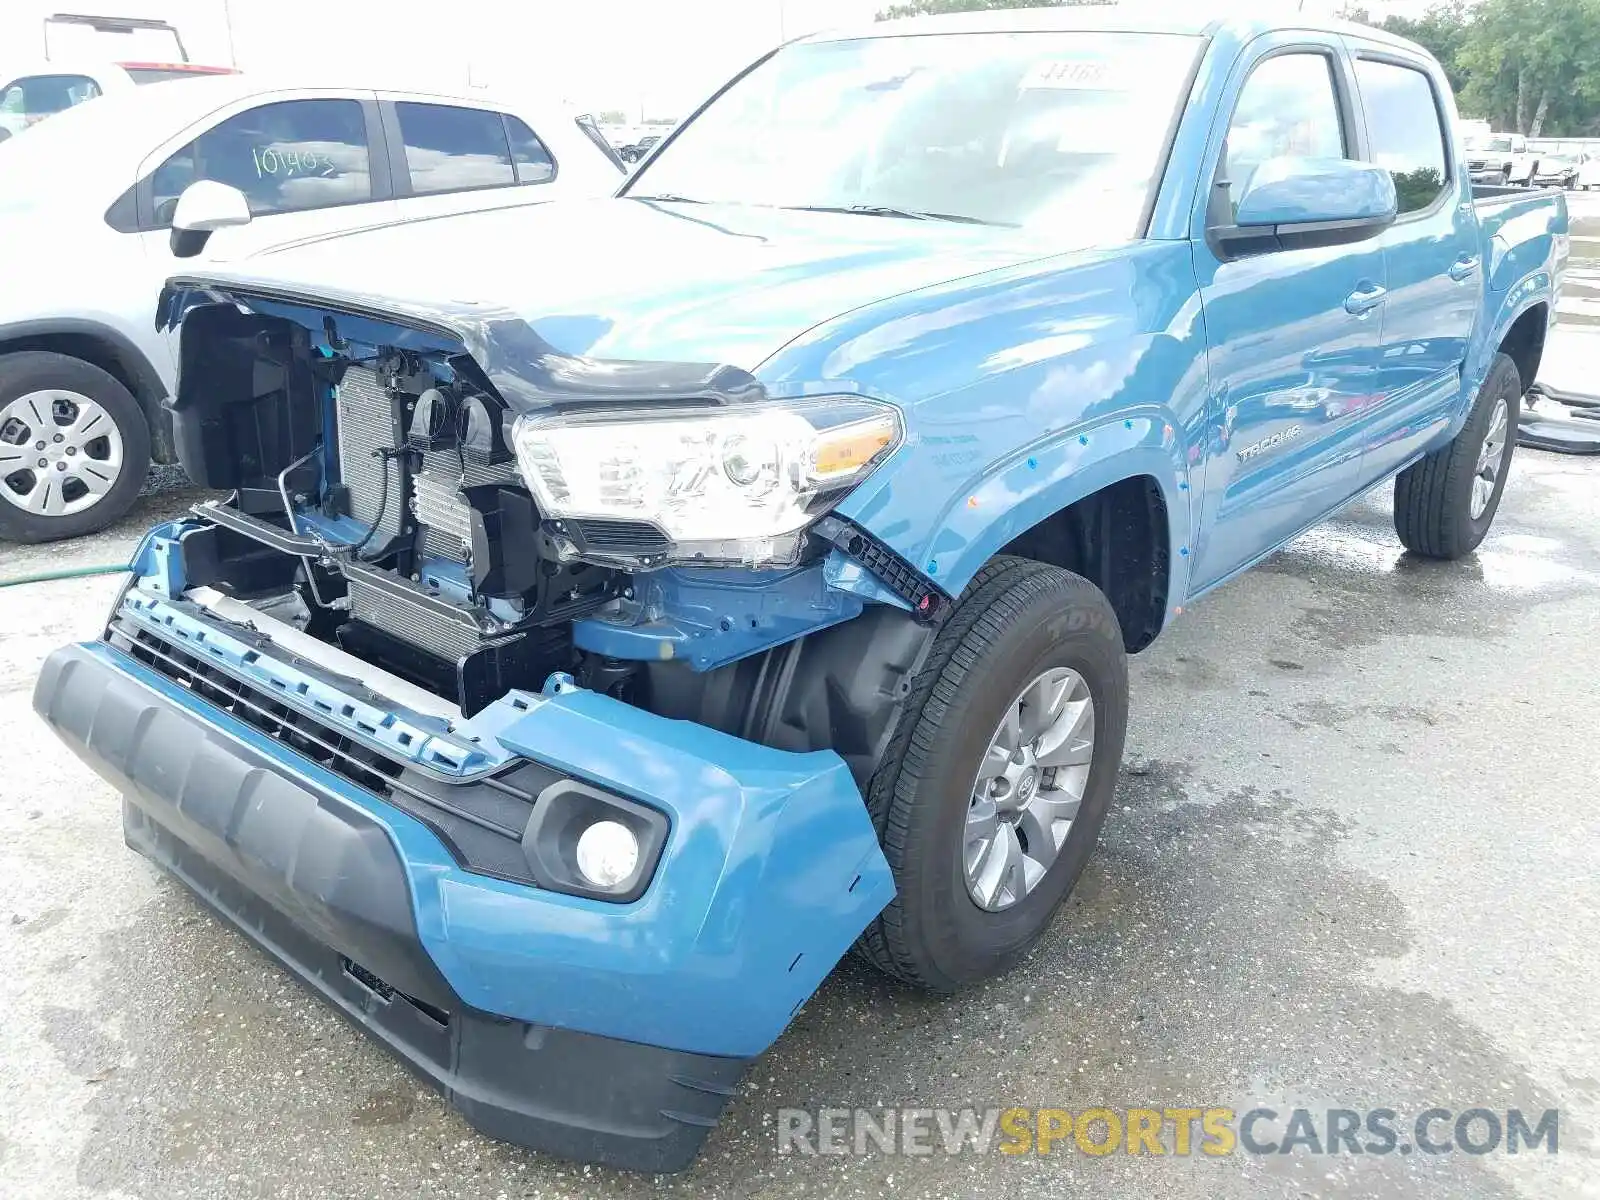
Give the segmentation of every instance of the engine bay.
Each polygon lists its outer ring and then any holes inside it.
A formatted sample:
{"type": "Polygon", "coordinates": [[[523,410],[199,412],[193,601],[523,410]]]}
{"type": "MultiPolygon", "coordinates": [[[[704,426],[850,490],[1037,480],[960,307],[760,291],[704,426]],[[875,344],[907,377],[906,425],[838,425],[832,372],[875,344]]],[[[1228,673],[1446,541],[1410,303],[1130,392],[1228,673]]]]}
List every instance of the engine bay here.
{"type": "Polygon", "coordinates": [[[199,513],[220,527],[207,578],[276,618],[450,700],[469,716],[514,688],[536,688],[557,670],[594,675],[570,642],[571,622],[624,595],[626,573],[582,559],[580,543],[598,536],[608,549],[649,556],[649,530],[577,530],[543,523],[505,439],[505,408],[469,357],[440,349],[361,345],[342,338],[330,317],[321,340],[297,322],[213,304],[189,313],[184,330],[185,378],[206,384],[183,390],[173,407],[174,432],[186,470],[202,485],[233,490],[228,499],[203,506],[199,513]]]}

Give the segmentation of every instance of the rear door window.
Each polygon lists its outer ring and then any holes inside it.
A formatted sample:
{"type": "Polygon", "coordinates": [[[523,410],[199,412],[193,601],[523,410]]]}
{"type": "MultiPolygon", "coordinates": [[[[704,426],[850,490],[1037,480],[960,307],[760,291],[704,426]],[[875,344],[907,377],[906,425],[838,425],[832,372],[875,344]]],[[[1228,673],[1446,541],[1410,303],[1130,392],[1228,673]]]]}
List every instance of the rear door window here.
{"type": "Polygon", "coordinates": [[[236,188],[246,196],[253,216],[324,208],[369,200],[373,193],[365,113],[360,102],[353,99],[306,99],[260,105],[226,119],[165,160],[151,177],[157,227],[169,226],[179,195],[197,180],[213,180],[236,188]]]}
{"type": "Polygon", "coordinates": [[[1362,59],[1356,63],[1357,81],[1365,107],[1372,162],[1392,172],[1400,215],[1429,208],[1447,187],[1448,173],[1444,130],[1432,81],[1423,71],[1385,61],[1362,59]]]}
{"type": "Polygon", "coordinates": [[[544,143],[526,123],[516,116],[485,109],[402,101],[395,104],[413,195],[423,195],[548,182],[555,177],[557,165],[544,143]]]}
{"type": "Polygon", "coordinates": [[[524,122],[515,116],[506,115],[504,119],[513,154],[518,184],[531,184],[547,182],[554,177],[556,170],[554,161],[544,144],[524,122]]]}
{"type": "Polygon", "coordinates": [[[400,101],[396,106],[413,193],[421,195],[511,185],[517,183],[517,171],[502,115],[488,110],[400,101]]]}

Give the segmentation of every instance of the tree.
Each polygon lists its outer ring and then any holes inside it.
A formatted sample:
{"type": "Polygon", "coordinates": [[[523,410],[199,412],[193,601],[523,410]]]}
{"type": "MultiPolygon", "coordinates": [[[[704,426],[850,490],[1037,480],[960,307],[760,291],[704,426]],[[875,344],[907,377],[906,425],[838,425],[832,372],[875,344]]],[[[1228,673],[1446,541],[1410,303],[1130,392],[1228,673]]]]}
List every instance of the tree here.
{"type": "Polygon", "coordinates": [[[1452,2],[1431,7],[1419,20],[1390,15],[1382,21],[1380,27],[1386,31],[1416,42],[1433,54],[1440,62],[1454,91],[1459,93],[1466,85],[1466,76],[1459,63],[1459,55],[1468,37],[1469,13],[1465,0],[1452,0],[1452,2]]]}
{"type": "Polygon", "coordinates": [[[1473,15],[1456,59],[1467,78],[1462,99],[1468,110],[1484,113],[1495,127],[1540,136],[1582,133],[1600,121],[1600,0],[1487,0],[1473,15]]]}
{"type": "Polygon", "coordinates": [[[1358,5],[1345,7],[1337,14],[1343,19],[1375,27],[1416,42],[1435,56],[1443,66],[1453,90],[1459,94],[1467,80],[1457,61],[1460,50],[1466,39],[1468,26],[1472,15],[1468,0],[1445,0],[1428,9],[1421,18],[1412,19],[1392,15],[1376,21],[1367,9],[1358,5]]]}

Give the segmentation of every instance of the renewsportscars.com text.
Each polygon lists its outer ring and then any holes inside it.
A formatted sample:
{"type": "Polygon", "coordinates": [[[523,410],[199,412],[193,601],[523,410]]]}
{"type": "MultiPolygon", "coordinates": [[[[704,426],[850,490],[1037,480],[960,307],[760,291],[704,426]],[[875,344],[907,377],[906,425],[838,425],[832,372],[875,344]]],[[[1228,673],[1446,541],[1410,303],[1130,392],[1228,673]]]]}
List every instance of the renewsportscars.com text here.
{"type": "Polygon", "coordinates": [[[1005,1155],[1081,1154],[1096,1158],[1116,1154],[1226,1157],[1236,1155],[1406,1155],[1558,1153],[1560,1112],[1433,1107],[1408,1115],[1382,1107],[1360,1110],[1256,1107],[1242,1111],[1220,1106],[1147,1108],[1025,1108],[781,1109],[776,1113],[777,1150],[786,1155],[945,1155],[999,1153],[1005,1155]]]}

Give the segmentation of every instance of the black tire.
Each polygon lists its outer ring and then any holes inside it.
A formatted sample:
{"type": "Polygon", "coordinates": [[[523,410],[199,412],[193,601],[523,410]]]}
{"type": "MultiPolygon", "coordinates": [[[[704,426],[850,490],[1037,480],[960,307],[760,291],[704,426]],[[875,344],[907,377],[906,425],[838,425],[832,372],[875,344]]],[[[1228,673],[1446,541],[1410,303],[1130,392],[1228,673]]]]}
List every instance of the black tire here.
{"type": "Polygon", "coordinates": [[[1099,589],[1078,575],[1031,560],[1001,557],[987,565],[965,590],[937,636],[925,666],[916,678],[895,738],[868,789],[868,805],[897,885],[897,897],[859,938],[856,953],[891,976],[931,991],[948,992],[1010,970],[1042,935],[1088,861],[1115,788],[1126,730],[1128,687],[1126,655],[1116,615],[1099,589]],[[997,913],[980,908],[969,895],[962,862],[962,838],[977,765],[1003,712],[1025,685],[1055,665],[1071,667],[1086,680],[1095,705],[1094,757],[1078,814],[1049,872],[1020,900],[997,913]]]}
{"type": "MultiPolygon", "coordinates": [[[[124,515],[138,496],[150,466],[150,433],[146,417],[133,395],[110,374],[83,360],[55,353],[26,351],[0,356],[0,411],[17,398],[36,391],[58,389],[74,392],[99,404],[117,427],[123,446],[121,471],[108,491],[96,502],[78,512],[54,517],[32,513],[0,495],[0,539],[26,543],[47,542],[96,532],[124,515]]],[[[0,479],[0,488],[8,487],[7,476],[0,479]]]]}
{"type": "Polygon", "coordinates": [[[1408,550],[1429,558],[1456,560],[1475,550],[1486,536],[1500,503],[1514,452],[1523,386],[1515,361],[1499,353],[1487,375],[1466,424],[1452,441],[1398,474],[1394,493],[1394,522],[1401,541],[1408,550]],[[1486,508],[1474,519],[1471,509],[1473,483],[1493,412],[1500,399],[1507,405],[1507,430],[1498,470],[1486,508]]]}

